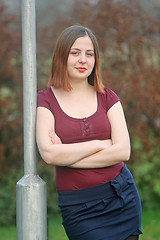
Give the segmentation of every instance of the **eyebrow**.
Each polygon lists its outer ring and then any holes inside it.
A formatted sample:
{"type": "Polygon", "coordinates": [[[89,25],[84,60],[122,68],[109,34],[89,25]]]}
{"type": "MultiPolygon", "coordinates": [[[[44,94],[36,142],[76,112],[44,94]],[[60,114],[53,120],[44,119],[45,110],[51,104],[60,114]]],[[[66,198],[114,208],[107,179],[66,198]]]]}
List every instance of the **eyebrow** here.
{"type": "MultiPolygon", "coordinates": [[[[75,48],[71,48],[71,50],[76,50],[81,51],[81,49],[75,48]]],[[[85,51],[88,51],[86,52],[90,51],[94,52],[94,50],[93,49],[89,49],[85,51]]]]}

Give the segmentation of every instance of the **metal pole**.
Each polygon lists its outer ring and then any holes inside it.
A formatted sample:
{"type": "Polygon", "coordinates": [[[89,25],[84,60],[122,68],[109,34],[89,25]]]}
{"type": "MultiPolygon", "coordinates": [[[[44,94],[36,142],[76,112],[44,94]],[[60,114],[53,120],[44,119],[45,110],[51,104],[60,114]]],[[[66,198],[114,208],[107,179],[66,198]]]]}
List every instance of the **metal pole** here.
{"type": "Polygon", "coordinates": [[[23,74],[23,98],[24,120],[24,176],[17,182],[16,189],[16,196],[17,200],[16,204],[17,222],[17,240],[47,240],[47,218],[46,189],[46,185],[44,181],[38,176],[37,171],[37,164],[36,147],[35,132],[36,110],[37,79],[36,72],[36,33],[35,0],[21,0],[22,24],[22,30],[23,74]]]}

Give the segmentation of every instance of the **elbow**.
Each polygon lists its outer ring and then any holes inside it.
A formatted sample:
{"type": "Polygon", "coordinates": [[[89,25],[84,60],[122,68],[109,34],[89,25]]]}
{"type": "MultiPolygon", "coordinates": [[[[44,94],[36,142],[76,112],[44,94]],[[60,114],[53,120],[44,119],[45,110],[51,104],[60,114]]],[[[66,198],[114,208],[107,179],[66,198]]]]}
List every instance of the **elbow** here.
{"type": "Polygon", "coordinates": [[[48,164],[53,164],[51,158],[51,153],[49,148],[43,145],[39,144],[38,143],[37,141],[37,146],[41,157],[44,162],[48,164]]]}
{"type": "Polygon", "coordinates": [[[131,153],[131,150],[129,145],[127,148],[126,146],[123,150],[123,159],[122,157],[123,161],[129,161],[131,153]]]}
{"type": "Polygon", "coordinates": [[[54,163],[52,162],[50,158],[44,157],[43,159],[46,163],[48,165],[54,165],[54,163]]]}
{"type": "Polygon", "coordinates": [[[39,149],[39,152],[44,162],[49,165],[56,165],[56,158],[55,154],[52,154],[54,153],[49,150],[51,149],[44,148],[46,149],[42,148],[44,149],[39,149]]]}
{"type": "Polygon", "coordinates": [[[47,146],[47,147],[45,146],[41,147],[43,146],[39,147],[38,145],[39,152],[44,162],[49,165],[57,165],[58,161],[58,154],[56,154],[56,151],[53,151],[53,146],[51,150],[51,148],[47,146]]]}
{"type": "Polygon", "coordinates": [[[129,161],[130,157],[130,153],[126,153],[124,156],[124,161],[129,161]]]}
{"type": "Polygon", "coordinates": [[[120,161],[125,161],[125,162],[129,161],[131,152],[130,147],[130,146],[127,142],[127,144],[125,143],[121,144],[123,143],[117,145],[117,150],[118,150],[116,154],[117,154],[117,160],[120,161]]]}
{"type": "Polygon", "coordinates": [[[49,165],[60,166],[65,166],[64,162],[62,162],[62,160],[60,158],[59,154],[54,153],[49,151],[44,151],[41,155],[43,160],[49,165]]]}
{"type": "Polygon", "coordinates": [[[52,160],[49,152],[42,152],[44,153],[41,152],[40,154],[43,160],[49,165],[51,164],[54,165],[53,160],[52,162],[53,158],[52,157],[52,160]]]}

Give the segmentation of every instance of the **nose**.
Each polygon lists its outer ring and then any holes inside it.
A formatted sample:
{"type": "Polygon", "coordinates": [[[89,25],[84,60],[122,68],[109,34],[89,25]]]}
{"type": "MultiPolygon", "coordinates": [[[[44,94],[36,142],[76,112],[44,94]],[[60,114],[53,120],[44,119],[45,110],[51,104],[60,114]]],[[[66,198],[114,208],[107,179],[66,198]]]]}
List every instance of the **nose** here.
{"type": "Polygon", "coordinates": [[[86,63],[87,60],[86,55],[85,53],[81,53],[79,57],[79,62],[82,63],[86,63]]]}

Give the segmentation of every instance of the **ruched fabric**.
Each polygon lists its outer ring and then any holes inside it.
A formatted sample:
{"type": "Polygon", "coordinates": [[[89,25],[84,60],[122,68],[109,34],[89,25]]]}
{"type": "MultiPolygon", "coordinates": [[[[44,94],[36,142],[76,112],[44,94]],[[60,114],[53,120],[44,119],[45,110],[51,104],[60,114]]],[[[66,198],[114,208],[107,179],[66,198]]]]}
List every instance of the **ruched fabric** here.
{"type": "Polygon", "coordinates": [[[125,165],[122,169],[120,174],[116,177],[110,181],[100,185],[93,187],[85,189],[70,191],[66,191],[58,192],[58,196],[59,206],[60,207],[63,220],[63,224],[66,232],[68,236],[69,240],[125,240],[128,236],[133,235],[138,235],[142,233],[141,228],[141,205],[139,196],[132,175],[128,169],[125,165]]]}

